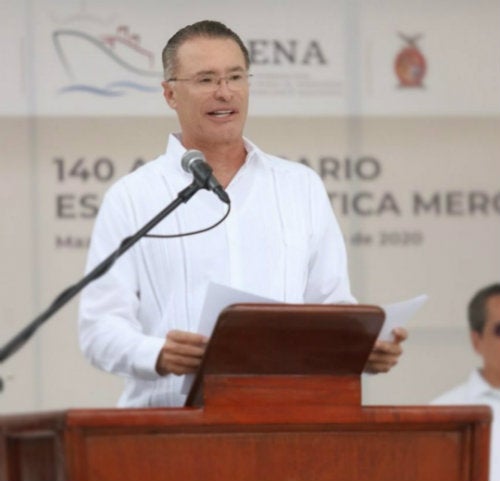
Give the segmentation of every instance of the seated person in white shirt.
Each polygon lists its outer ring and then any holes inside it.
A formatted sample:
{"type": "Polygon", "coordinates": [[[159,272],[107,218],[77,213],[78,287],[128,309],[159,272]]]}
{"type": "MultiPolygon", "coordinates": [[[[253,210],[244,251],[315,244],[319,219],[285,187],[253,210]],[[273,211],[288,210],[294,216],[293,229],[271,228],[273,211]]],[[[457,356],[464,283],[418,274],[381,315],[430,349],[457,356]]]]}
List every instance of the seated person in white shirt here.
{"type": "Polygon", "coordinates": [[[474,349],[482,357],[482,367],[474,370],[466,382],[446,392],[432,401],[432,404],[449,405],[458,404],[463,405],[472,404],[476,405],[485,404],[490,406],[493,412],[493,421],[491,430],[490,459],[490,481],[500,481],[500,284],[493,284],[482,289],[476,293],[469,303],[468,314],[471,341],[474,349]]]}
{"type": "MultiPolygon", "coordinates": [[[[196,332],[207,287],[211,281],[282,302],[297,303],[352,303],[344,242],[321,179],[311,168],[265,153],[243,136],[249,101],[249,54],[241,39],[223,24],[212,21],[202,21],[181,29],[168,42],[163,52],[165,79],[162,83],[164,98],[177,115],[181,132],[169,136],[166,153],[118,181],[105,195],[97,217],[88,256],[87,270],[91,269],[111,253],[124,238],[136,232],[155,216],[191,182],[193,176],[181,169],[181,159],[187,149],[201,150],[220,184],[228,191],[232,208],[229,217],[219,226],[200,235],[172,239],[143,238],[119,259],[109,272],[89,285],[81,295],[79,327],[81,348],[92,364],[125,378],[125,388],[118,406],[174,406],[183,404],[182,375],[196,371],[208,341],[196,332]]],[[[223,216],[227,207],[211,192],[202,190],[158,225],[151,234],[171,234],[194,231],[213,224],[223,216]]],[[[366,366],[366,372],[385,372],[395,365],[402,351],[401,346],[407,335],[405,329],[397,329],[392,342],[377,342],[366,366]]]]}

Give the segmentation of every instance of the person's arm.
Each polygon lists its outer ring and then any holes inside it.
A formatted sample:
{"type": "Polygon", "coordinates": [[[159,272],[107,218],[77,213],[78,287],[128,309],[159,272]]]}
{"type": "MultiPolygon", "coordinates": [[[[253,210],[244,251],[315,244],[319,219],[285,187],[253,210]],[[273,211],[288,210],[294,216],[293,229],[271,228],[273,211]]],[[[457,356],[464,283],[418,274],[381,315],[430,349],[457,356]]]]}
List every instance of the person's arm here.
{"type": "MultiPolygon", "coordinates": [[[[138,267],[139,261],[136,249],[132,247],[119,258],[107,273],[91,283],[82,291],[80,302],[79,323],[79,336],[80,346],[86,358],[94,365],[100,369],[127,377],[134,377],[149,380],[158,379],[158,374],[155,369],[157,358],[165,342],[165,332],[154,335],[148,334],[139,318],[139,313],[141,309],[138,267]]],[[[86,268],[89,271],[114,251],[126,237],[134,233],[137,229],[133,222],[134,215],[129,205],[126,193],[122,186],[114,187],[106,195],[101,205],[94,227],[86,268]]],[[[148,313],[150,317],[156,313],[153,311],[148,313]]]]}
{"type": "Polygon", "coordinates": [[[317,175],[312,172],[310,180],[308,197],[311,227],[311,250],[309,264],[308,280],[305,292],[305,302],[316,303],[357,303],[356,298],[351,294],[347,257],[344,239],[323,183],[317,175]]]}
{"type": "MultiPolygon", "coordinates": [[[[346,251],[343,236],[322,183],[313,178],[311,193],[312,231],[316,237],[315,244],[310,263],[309,278],[306,294],[306,302],[338,303],[356,303],[356,300],[351,293],[348,272],[346,251]]],[[[387,372],[396,365],[403,351],[401,345],[409,335],[405,329],[399,328],[394,331],[394,339],[390,341],[377,341],[370,355],[365,368],[365,372],[372,373],[387,372]]]]}

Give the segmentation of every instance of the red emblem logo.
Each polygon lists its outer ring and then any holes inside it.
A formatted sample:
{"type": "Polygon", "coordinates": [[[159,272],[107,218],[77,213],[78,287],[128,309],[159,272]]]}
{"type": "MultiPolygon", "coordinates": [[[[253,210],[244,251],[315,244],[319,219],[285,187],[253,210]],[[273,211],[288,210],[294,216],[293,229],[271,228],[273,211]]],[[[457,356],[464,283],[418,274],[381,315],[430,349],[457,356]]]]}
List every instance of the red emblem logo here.
{"type": "Polygon", "coordinates": [[[417,42],[422,35],[418,35],[411,37],[398,33],[405,43],[404,47],[397,55],[394,66],[396,74],[399,80],[399,87],[417,87],[423,88],[423,79],[426,73],[426,60],[417,46],[417,42]]]}

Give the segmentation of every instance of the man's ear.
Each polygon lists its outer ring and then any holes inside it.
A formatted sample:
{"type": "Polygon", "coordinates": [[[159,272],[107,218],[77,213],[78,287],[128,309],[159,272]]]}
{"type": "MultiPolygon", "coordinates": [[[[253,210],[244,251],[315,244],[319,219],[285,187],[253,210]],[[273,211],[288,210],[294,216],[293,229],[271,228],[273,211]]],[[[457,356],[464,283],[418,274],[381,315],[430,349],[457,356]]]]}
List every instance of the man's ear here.
{"type": "Polygon", "coordinates": [[[162,82],[163,91],[163,95],[166,101],[171,108],[175,110],[177,105],[175,93],[175,91],[172,87],[170,83],[166,81],[162,82]]]}

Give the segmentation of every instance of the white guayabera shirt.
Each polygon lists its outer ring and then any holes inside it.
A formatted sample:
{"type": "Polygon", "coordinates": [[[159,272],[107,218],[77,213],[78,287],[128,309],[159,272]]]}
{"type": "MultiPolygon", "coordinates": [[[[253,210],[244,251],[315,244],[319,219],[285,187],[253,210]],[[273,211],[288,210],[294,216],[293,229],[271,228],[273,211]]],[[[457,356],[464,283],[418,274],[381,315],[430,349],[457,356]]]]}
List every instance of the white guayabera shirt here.
{"type": "MultiPolygon", "coordinates": [[[[344,241],[321,179],[313,170],[303,165],[265,154],[246,139],[247,160],[227,188],[232,207],[229,217],[219,226],[203,234],[173,239],[144,238],[122,256],[107,274],[92,283],[82,292],[79,325],[81,347],[86,357],[101,369],[121,375],[125,378],[125,389],[119,401],[119,406],[182,406],[185,397],[180,392],[183,377],[172,375],[161,377],[155,371],[156,359],[170,329],[196,331],[207,287],[210,281],[283,302],[298,303],[324,303],[355,302],[350,290],[344,241]]],[[[123,239],[137,231],[165,207],[193,180],[182,168],[180,160],[185,150],[175,135],[170,135],[166,153],[118,181],[106,194],[96,220],[87,263],[87,272],[115,250],[123,239]]],[[[197,230],[212,225],[223,216],[227,208],[212,192],[200,191],[187,203],[182,205],[150,232],[156,234],[172,234],[197,230]]]]}

